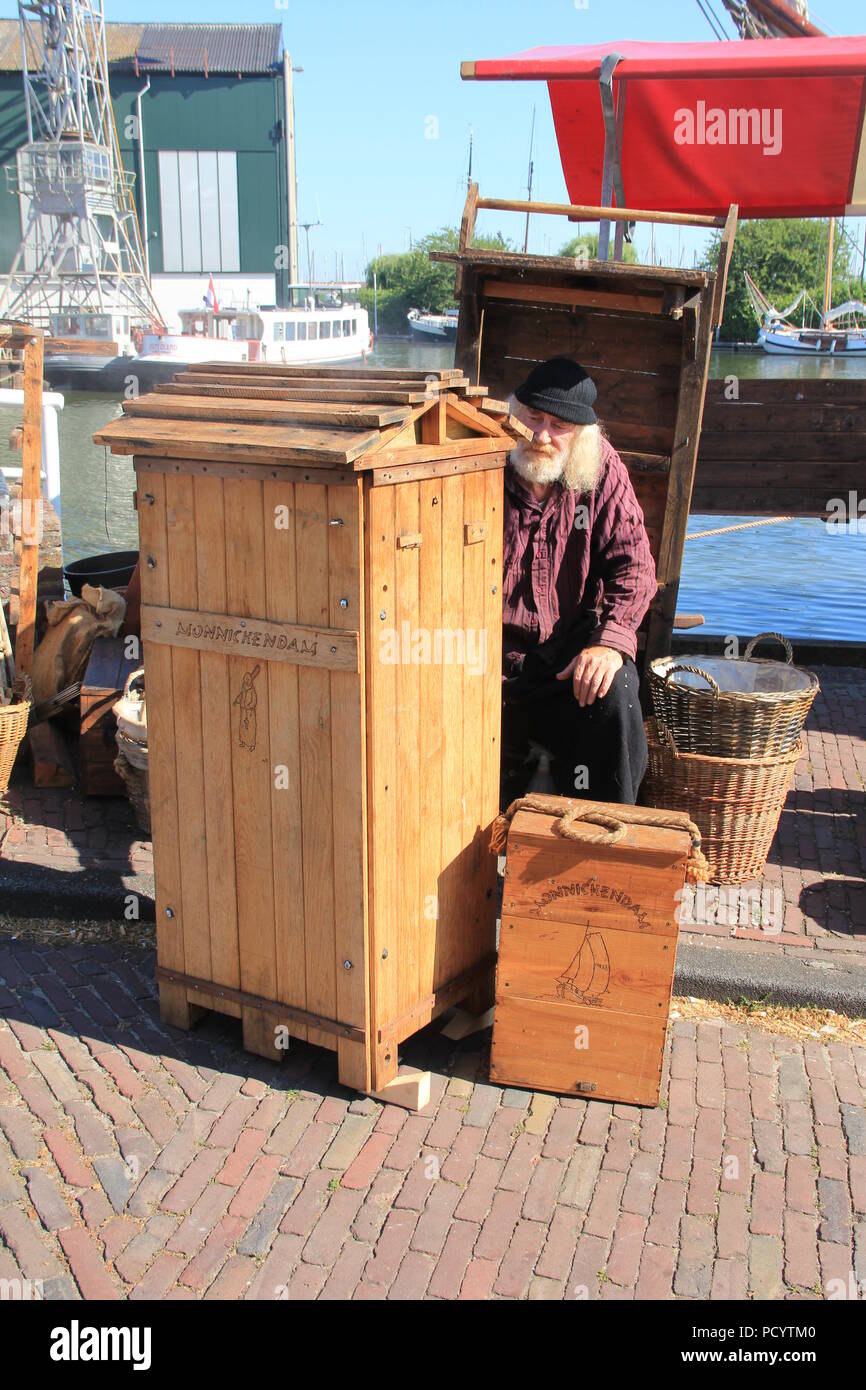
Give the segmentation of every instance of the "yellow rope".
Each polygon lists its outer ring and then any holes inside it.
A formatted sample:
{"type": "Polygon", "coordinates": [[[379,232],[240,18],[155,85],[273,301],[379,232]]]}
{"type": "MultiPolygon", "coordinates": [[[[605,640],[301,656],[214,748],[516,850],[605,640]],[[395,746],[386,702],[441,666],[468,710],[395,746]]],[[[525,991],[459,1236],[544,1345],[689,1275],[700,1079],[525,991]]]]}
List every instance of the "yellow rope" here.
{"type": "Polygon", "coordinates": [[[686,541],[693,539],[715,536],[789,521],[795,519],[793,516],[781,516],[772,518],[768,518],[690,534],[685,537],[686,541]]]}

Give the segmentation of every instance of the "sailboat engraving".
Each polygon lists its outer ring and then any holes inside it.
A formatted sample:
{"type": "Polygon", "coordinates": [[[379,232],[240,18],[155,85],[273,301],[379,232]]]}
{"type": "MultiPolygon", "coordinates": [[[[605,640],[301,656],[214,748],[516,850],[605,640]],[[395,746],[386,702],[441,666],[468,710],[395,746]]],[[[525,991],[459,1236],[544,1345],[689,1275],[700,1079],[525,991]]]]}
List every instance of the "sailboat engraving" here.
{"type": "Polygon", "coordinates": [[[588,931],[580,949],[556,983],[556,991],[559,998],[574,998],[587,1005],[598,1005],[609,988],[610,980],[610,960],[603,936],[600,932],[588,931]]]}

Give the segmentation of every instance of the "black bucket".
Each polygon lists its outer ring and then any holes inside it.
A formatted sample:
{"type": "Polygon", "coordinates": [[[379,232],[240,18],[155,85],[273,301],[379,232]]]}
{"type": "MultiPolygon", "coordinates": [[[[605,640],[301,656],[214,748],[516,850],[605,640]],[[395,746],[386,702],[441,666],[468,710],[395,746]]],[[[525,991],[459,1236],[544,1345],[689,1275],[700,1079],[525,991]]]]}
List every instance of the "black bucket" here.
{"type": "Polygon", "coordinates": [[[64,567],[64,574],[74,596],[80,597],[84,583],[111,589],[125,588],[129,584],[139,557],[139,551],[117,551],[99,555],[91,556],[75,561],[64,567]]]}

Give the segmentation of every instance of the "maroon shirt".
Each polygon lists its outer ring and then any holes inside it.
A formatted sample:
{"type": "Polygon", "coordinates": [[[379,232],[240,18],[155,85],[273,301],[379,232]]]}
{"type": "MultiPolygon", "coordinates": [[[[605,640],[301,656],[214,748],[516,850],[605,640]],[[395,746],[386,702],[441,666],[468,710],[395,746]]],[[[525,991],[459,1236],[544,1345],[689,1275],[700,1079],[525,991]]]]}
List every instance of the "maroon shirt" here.
{"type": "Polygon", "coordinates": [[[588,621],[590,637],[579,645],[605,645],[635,659],[637,630],[657,589],[656,572],[641,511],[625,465],[612,445],[604,439],[600,481],[593,495],[580,494],[556,484],[544,500],[533,498],[512,468],[506,468],[503,577],[504,675],[515,674],[522,664],[524,654],[551,639],[566,638],[571,628],[588,621]]]}

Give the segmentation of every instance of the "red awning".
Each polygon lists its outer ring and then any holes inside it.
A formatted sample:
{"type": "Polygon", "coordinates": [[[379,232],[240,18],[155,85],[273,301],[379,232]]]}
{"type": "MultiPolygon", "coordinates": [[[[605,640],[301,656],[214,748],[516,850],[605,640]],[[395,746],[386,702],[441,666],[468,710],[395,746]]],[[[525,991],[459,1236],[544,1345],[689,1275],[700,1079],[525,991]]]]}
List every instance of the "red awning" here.
{"type": "Polygon", "coordinates": [[[721,215],[738,202],[741,217],[821,216],[866,213],[866,144],[863,137],[866,102],[866,36],[733,41],[701,44],[613,43],[583,47],[538,48],[506,58],[463,64],[463,76],[483,80],[547,80],[568,196],[575,204],[599,204],[606,135],[598,81],[603,61],[612,54],[621,55],[613,76],[613,94],[618,103],[625,85],[626,103],[620,154],[625,200],[628,207],[721,215]]]}

